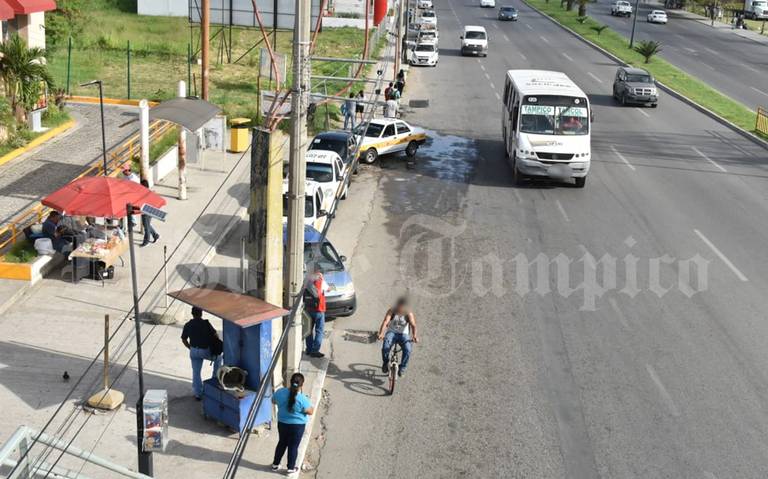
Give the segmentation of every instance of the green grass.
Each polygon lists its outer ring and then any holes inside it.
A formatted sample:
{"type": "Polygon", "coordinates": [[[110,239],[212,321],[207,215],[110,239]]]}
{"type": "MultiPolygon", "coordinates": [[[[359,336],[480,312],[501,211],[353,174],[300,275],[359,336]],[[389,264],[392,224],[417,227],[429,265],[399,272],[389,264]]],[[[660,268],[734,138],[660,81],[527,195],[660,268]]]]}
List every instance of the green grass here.
{"type": "Polygon", "coordinates": [[[14,263],[31,263],[38,255],[32,244],[26,239],[18,242],[10,248],[7,254],[3,258],[3,262],[14,263]]]}
{"type": "Polygon", "coordinates": [[[570,12],[561,7],[558,1],[552,0],[548,3],[544,0],[524,0],[529,4],[547,14],[585,38],[615,55],[627,63],[648,70],[661,82],[699,104],[746,130],[768,139],[767,137],[754,130],[755,126],[756,114],[744,105],[724,95],[698,79],[688,74],[661,58],[655,57],[647,64],[642,56],[628,47],[628,39],[611,29],[605,29],[600,36],[591,28],[601,24],[590,18],[582,24],[577,21],[576,9],[570,12]]]}
{"type": "MultiPolygon", "coordinates": [[[[93,87],[83,88],[78,85],[93,79],[103,79],[106,97],[127,98],[127,43],[131,41],[131,98],[167,99],[175,96],[177,81],[187,79],[187,48],[191,42],[194,56],[197,48],[197,29],[194,39],[190,39],[190,28],[185,18],[138,16],[113,0],[95,0],[89,6],[82,32],[73,41],[71,64],[70,92],[75,95],[95,95],[93,87]]],[[[210,100],[222,108],[227,117],[257,117],[259,47],[255,48],[237,64],[227,62],[225,52],[223,62],[219,62],[219,51],[222,36],[218,35],[211,43],[210,100]]],[[[319,37],[316,52],[319,56],[353,57],[361,53],[364,40],[363,31],[352,28],[325,28],[319,37]]],[[[48,52],[48,64],[59,88],[65,88],[67,75],[67,50],[65,40],[48,52]]],[[[258,30],[232,29],[233,61],[242,55],[262,37],[258,30]]],[[[314,63],[313,70],[314,74],[347,76],[345,67],[334,63],[314,63]]],[[[277,33],[277,52],[291,56],[292,32],[277,33]]],[[[188,93],[200,95],[200,68],[194,58],[192,67],[193,85],[188,86],[188,93]]],[[[329,93],[340,86],[338,82],[328,84],[329,93]]],[[[261,88],[269,88],[267,79],[262,79],[261,88]]],[[[287,68],[289,82],[291,75],[290,63],[287,68]]],[[[212,25],[213,34],[219,29],[212,25]]]]}
{"type": "MultiPolygon", "coordinates": [[[[24,146],[45,132],[33,133],[25,127],[20,129],[15,126],[15,119],[11,116],[6,116],[0,115],[0,120],[5,125],[11,125],[12,137],[7,141],[0,145],[0,156],[7,154],[16,149],[24,146]]],[[[48,110],[43,114],[42,121],[42,126],[48,129],[57,127],[72,118],[64,111],[60,109],[50,100],[48,110]]]]}
{"type": "Polygon", "coordinates": [[[159,158],[161,156],[174,146],[178,144],[178,138],[179,134],[177,128],[172,128],[161,137],[150,145],[149,159],[152,166],[159,158]]]}

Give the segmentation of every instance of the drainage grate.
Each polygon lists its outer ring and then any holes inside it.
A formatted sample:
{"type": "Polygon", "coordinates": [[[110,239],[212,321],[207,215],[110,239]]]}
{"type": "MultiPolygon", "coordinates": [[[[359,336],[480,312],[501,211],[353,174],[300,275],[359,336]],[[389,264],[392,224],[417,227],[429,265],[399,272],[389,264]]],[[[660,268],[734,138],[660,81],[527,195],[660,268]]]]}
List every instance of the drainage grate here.
{"type": "Polygon", "coordinates": [[[420,100],[415,100],[415,99],[409,101],[409,107],[414,108],[425,108],[429,107],[429,101],[428,99],[420,100]]]}

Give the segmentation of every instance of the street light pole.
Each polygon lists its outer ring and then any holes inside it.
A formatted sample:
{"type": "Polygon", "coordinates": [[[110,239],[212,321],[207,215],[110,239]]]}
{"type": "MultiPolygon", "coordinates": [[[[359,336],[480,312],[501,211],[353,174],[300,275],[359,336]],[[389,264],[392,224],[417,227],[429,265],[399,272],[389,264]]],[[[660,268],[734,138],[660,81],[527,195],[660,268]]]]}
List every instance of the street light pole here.
{"type": "Polygon", "coordinates": [[[101,125],[102,141],[102,146],[103,166],[104,176],[108,176],[108,168],[106,150],[105,125],[104,114],[103,88],[103,84],[102,80],[95,80],[79,85],[82,87],[94,85],[98,85],[99,92],[100,114],[101,125]]]}
{"type": "Polygon", "coordinates": [[[639,0],[635,0],[635,4],[634,11],[632,27],[629,48],[632,49],[634,41],[637,18],[639,11],[639,0]]]}
{"type": "Polygon", "coordinates": [[[137,442],[138,462],[139,472],[148,476],[153,476],[153,459],[152,452],[144,452],[143,447],[144,421],[143,420],[143,402],[145,390],[144,388],[143,365],[141,330],[138,291],[135,256],[135,251],[133,237],[133,223],[130,219],[131,215],[135,213],[133,205],[129,203],[125,206],[128,219],[128,233],[133,299],[134,321],[137,353],[137,363],[139,386],[139,395],[136,407],[137,433],[137,442]]]}

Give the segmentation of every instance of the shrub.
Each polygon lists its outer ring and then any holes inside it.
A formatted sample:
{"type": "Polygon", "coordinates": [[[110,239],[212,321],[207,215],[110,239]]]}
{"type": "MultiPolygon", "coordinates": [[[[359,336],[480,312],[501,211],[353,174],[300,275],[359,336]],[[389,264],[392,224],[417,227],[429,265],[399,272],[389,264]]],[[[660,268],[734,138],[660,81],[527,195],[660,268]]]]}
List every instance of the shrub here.
{"type": "Polygon", "coordinates": [[[634,50],[645,58],[645,64],[649,63],[651,58],[662,51],[661,44],[660,42],[651,40],[643,40],[645,41],[640,41],[634,46],[634,50]]]}

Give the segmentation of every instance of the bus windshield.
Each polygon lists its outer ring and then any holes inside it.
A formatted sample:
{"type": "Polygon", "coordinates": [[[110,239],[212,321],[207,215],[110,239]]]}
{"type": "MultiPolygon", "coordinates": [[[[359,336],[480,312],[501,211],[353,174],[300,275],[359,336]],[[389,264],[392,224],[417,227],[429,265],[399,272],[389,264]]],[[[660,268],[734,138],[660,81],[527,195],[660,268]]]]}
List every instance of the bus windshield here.
{"type": "Polygon", "coordinates": [[[520,119],[520,132],[527,133],[549,135],[585,135],[589,133],[589,116],[586,99],[581,98],[554,96],[530,97],[525,98],[521,106],[520,119]]]}

